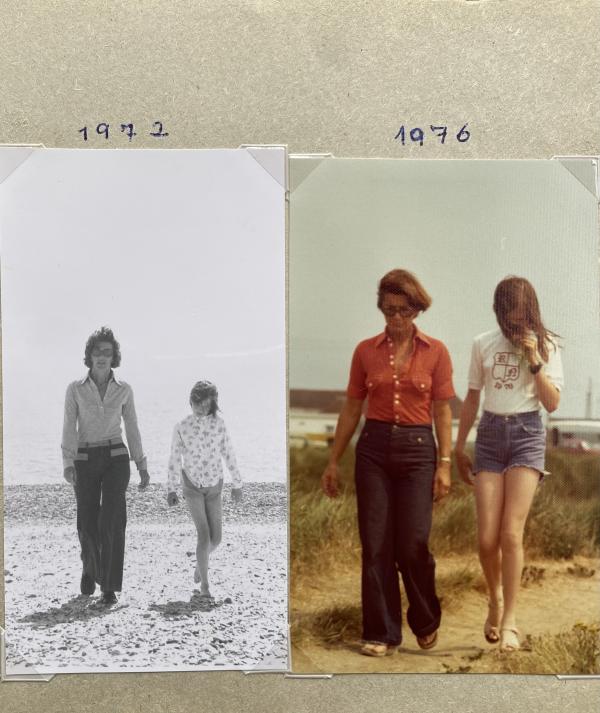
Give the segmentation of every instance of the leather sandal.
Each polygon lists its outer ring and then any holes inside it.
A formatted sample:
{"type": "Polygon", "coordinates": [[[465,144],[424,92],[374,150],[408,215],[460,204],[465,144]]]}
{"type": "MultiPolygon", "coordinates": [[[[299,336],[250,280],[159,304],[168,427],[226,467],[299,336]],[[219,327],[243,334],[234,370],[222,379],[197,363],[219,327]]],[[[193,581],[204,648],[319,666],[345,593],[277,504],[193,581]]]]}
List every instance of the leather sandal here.
{"type": "Polygon", "coordinates": [[[382,657],[396,653],[398,646],[374,641],[367,641],[362,646],[360,650],[361,654],[373,657],[382,657]]]}
{"type": "MultiPolygon", "coordinates": [[[[486,641],[491,644],[497,644],[500,639],[500,632],[499,625],[493,625],[490,623],[492,606],[490,602],[488,602],[488,613],[483,630],[486,641]]],[[[498,611],[498,619],[499,619],[500,610],[503,604],[500,601],[497,605],[498,611]]]]}
{"type": "Polygon", "coordinates": [[[421,637],[416,638],[418,646],[423,650],[427,650],[431,649],[437,645],[438,639],[438,629],[431,634],[421,637]]]}
{"type": "Polygon", "coordinates": [[[507,628],[509,627],[500,629],[500,652],[510,652],[517,651],[521,648],[519,639],[520,633],[516,627],[507,628]]]}

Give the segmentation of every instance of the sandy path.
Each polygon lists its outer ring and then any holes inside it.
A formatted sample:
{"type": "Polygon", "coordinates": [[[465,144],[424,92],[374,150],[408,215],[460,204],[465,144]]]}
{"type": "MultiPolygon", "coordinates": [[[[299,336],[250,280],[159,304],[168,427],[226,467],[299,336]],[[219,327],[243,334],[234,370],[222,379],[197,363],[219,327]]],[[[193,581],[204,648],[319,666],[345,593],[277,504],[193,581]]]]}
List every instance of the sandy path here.
{"type": "MultiPolygon", "coordinates": [[[[286,668],[287,645],[287,570],[286,524],[273,507],[269,509],[270,517],[261,517],[259,494],[247,506],[243,520],[224,523],[222,543],[210,559],[212,601],[200,597],[193,580],[195,561],[195,530],[184,507],[166,513],[167,522],[157,520],[155,509],[163,507],[162,501],[145,501],[144,516],[137,516],[133,506],[128,526],[123,591],[116,606],[108,609],[97,604],[99,592],[88,598],[78,594],[81,564],[75,526],[11,518],[5,523],[5,612],[8,664],[24,659],[41,672],[164,670],[215,668],[286,668]]],[[[64,510],[61,498],[53,508],[55,521],[64,510]]],[[[13,505],[11,516],[21,512],[13,505]]]]}
{"type": "MultiPolygon", "coordinates": [[[[319,672],[323,673],[440,672],[456,671],[491,672],[498,670],[494,651],[498,648],[487,644],[482,633],[486,610],[486,597],[478,591],[470,590],[445,607],[437,647],[429,652],[421,651],[408,627],[403,627],[404,642],[398,654],[380,660],[358,655],[359,641],[357,637],[349,637],[337,644],[327,646],[309,634],[299,641],[292,639],[292,670],[299,673],[319,672]]],[[[600,574],[597,562],[578,558],[577,563],[597,571],[593,577],[577,577],[567,571],[573,562],[531,562],[527,564],[544,570],[540,581],[526,586],[520,591],[519,624],[524,639],[529,635],[553,634],[568,630],[576,623],[592,623],[600,621],[600,574]]],[[[335,572],[293,591],[291,619],[298,615],[309,618],[325,608],[360,605],[360,574],[358,569],[335,572]]],[[[475,558],[447,558],[438,562],[437,571],[441,576],[464,566],[477,567],[475,558]]]]}

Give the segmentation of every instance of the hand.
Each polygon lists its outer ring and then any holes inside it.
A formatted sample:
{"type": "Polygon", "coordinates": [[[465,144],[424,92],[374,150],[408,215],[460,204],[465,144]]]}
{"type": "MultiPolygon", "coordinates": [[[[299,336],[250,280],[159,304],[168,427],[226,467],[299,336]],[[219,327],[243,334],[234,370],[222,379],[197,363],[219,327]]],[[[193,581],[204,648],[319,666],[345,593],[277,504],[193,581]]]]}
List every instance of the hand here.
{"type": "Polygon", "coordinates": [[[69,466],[64,468],[63,475],[64,479],[70,484],[74,485],[76,480],[76,472],[74,466],[69,466]]]}
{"type": "Polygon", "coordinates": [[[167,495],[167,500],[169,507],[177,505],[179,501],[177,495],[175,491],[169,491],[167,495]]]}
{"type": "Polygon", "coordinates": [[[473,481],[472,464],[471,460],[462,449],[456,449],[454,453],[458,470],[462,480],[469,485],[473,487],[473,481]]]}
{"type": "Polygon", "coordinates": [[[148,471],[144,469],[139,471],[140,483],[138,486],[138,490],[145,490],[149,484],[150,478],[148,471]]]}
{"type": "Polygon", "coordinates": [[[451,470],[450,463],[442,462],[437,467],[435,473],[433,487],[433,500],[436,502],[447,496],[450,490],[451,482],[451,470]]]}
{"type": "Polygon", "coordinates": [[[329,463],[323,473],[321,479],[321,486],[324,493],[327,497],[334,498],[340,494],[339,485],[339,469],[336,463],[329,463]]]}
{"type": "Polygon", "coordinates": [[[232,502],[235,504],[241,503],[243,499],[243,490],[240,486],[240,488],[232,488],[231,490],[231,494],[232,502]]]}
{"type": "Polygon", "coordinates": [[[534,366],[542,361],[541,356],[538,351],[537,335],[532,332],[528,332],[520,341],[521,346],[525,356],[530,365],[534,366]]]}

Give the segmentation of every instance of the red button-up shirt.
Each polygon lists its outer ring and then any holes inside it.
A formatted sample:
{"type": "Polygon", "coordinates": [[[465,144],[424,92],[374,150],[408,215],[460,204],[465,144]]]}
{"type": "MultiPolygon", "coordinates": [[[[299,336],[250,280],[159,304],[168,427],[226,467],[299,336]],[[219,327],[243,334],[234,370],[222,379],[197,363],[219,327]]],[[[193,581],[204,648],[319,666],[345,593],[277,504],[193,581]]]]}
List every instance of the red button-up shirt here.
{"type": "Polygon", "coordinates": [[[402,370],[397,370],[394,362],[395,348],[386,332],[360,342],[354,351],[347,393],[348,398],[368,400],[366,417],[392,423],[412,425],[432,423],[432,401],[452,399],[455,395],[452,380],[452,363],[447,349],[442,342],[426,335],[416,328],[412,352],[402,370]]]}

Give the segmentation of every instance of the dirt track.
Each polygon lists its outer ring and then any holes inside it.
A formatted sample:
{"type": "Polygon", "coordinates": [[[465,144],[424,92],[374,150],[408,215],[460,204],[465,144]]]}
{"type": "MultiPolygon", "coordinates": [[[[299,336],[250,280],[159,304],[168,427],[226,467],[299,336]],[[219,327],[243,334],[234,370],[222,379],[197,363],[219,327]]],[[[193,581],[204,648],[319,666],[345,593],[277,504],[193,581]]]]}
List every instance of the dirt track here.
{"type": "MultiPolygon", "coordinates": [[[[438,646],[429,652],[421,651],[407,625],[403,626],[404,641],[398,653],[384,658],[370,658],[358,654],[360,632],[353,632],[338,642],[327,644],[311,633],[292,640],[292,668],[297,673],[468,672],[500,672],[497,646],[488,645],[483,636],[482,629],[486,614],[486,595],[473,587],[444,605],[438,646]]],[[[519,603],[519,623],[525,650],[513,655],[528,656],[529,637],[568,631],[577,623],[592,623],[600,621],[600,575],[597,562],[578,558],[575,562],[595,574],[591,576],[578,576],[567,571],[574,566],[573,562],[538,561],[527,563],[533,580],[522,588],[519,603]]],[[[311,618],[325,609],[360,606],[360,574],[357,567],[350,570],[332,572],[309,585],[305,582],[295,588],[292,598],[292,619],[299,615],[309,626],[311,618]]],[[[475,556],[438,559],[437,572],[440,577],[462,567],[476,568],[478,564],[475,556]]]]}

